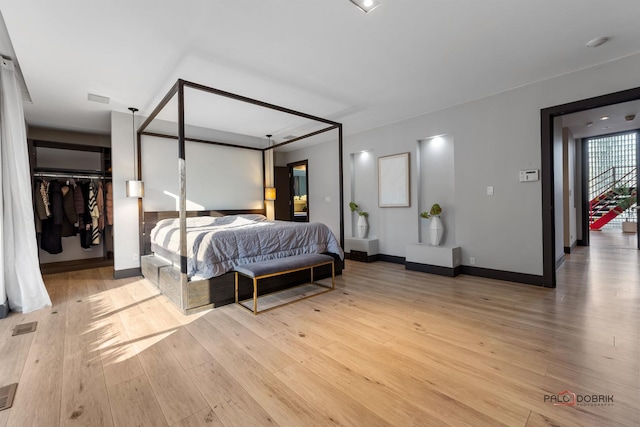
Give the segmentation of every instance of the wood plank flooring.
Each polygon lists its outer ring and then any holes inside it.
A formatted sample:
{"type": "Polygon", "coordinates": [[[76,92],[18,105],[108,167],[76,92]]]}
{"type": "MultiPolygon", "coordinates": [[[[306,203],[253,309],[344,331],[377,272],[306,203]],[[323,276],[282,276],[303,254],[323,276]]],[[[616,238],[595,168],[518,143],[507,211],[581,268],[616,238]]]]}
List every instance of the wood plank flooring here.
{"type": "Polygon", "coordinates": [[[608,244],[603,234],[592,236],[592,248],[577,248],[558,271],[558,288],[554,290],[467,276],[449,278],[404,270],[404,266],[381,262],[367,264],[348,261],[344,274],[336,279],[337,290],[254,316],[239,306],[232,305],[184,317],[143,278],[113,280],[110,267],[44,276],[54,307],[25,315],[14,313],[0,322],[0,386],[19,382],[13,408],[0,412],[0,426],[311,426],[315,425],[368,426],[572,426],[637,425],[640,415],[640,250],[608,244]],[[583,399],[595,395],[613,396],[613,403],[558,406],[544,398],[568,390],[583,399]],[[38,320],[37,332],[11,338],[14,325],[38,320]]]}

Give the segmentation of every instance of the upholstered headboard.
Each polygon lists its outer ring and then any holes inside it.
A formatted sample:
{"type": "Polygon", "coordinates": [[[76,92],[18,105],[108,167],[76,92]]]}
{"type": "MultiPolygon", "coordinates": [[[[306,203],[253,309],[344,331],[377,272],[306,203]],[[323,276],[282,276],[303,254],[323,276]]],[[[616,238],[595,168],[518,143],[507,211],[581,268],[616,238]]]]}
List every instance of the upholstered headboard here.
{"type": "MultiPolygon", "coordinates": [[[[150,232],[160,220],[179,217],[179,212],[175,211],[148,211],[143,213],[143,255],[151,254],[150,239],[150,232]]],[[[193,211],[187,211],[187,217],[207,216],[218,217],[227,215],[244,214],[259,214],[266,215],[265,209],[248,209],[240,210],[215,210],[193,211]]]]}

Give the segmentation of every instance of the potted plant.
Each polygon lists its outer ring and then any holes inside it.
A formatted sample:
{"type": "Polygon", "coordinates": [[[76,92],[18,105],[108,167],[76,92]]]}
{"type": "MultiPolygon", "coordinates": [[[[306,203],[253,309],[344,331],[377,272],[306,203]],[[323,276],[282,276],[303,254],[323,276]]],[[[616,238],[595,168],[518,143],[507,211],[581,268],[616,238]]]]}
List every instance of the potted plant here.
{"type": "Polygon", "coordinates": [[[358,218],[356,230],[357,236],[358,238],[363,239],[367,238],[369,227],[367,219],[369,215],[367,212],[361,210],[358,205],[354,202],[350,202],[349,205],[351,212],[357,212],[359,216],[358,218]]]}
{"type": "Polygon", "coordinates": [[[633,219],[631,213],[632,205],[637,202],[637,196],[635,196],[630,188],[626,187],[620,187],[617,191],[618,195],[622,198],[622,202],[617,207],[622,210],[623,214],[622,232],[627,233],[635,233],[637,229],[637,224],[633,219]]]}
{"type": "Polygon", "coordinates": [[[438,246],[442,243],[442,239],[444,231],[444,227],[440,217],[442,210],[441,206],[437,203],[432,205],[432,206],[429,212],[423,212],[419,215],[423,218],[431,220],[428,227],[429,231],[429,237],[431,245],[438,246]]]}

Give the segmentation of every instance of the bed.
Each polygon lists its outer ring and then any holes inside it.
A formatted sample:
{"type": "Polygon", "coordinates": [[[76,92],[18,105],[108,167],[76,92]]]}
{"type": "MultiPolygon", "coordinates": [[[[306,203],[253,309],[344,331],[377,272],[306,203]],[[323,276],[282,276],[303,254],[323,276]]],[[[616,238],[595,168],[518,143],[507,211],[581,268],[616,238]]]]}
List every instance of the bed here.
{"type": "MultiPolygon", "coordinates": [[[[232,271],[237,265],[307,253],[321,253],[331,255],[335,260],[335,272],[340,275],[344,265],[344,253],[337,239],[328,227],[321,223],[302,223],[282,221],[270,221],[261,213],[233,211],[200,211],[187,212],[187,283],[185,287],[178,286],[181,262],[178,212],[145,212],[145,254],[142,258],[142,273],[149,280],[171,301],[186,314],[234,302],[234,276],[232,271]]],[[[308,281],[308,272],[303,271],[263,280],[260,293],[269,293],[308,281]]],[[[250,281],[243,278],[238,289],[242,298],[250,298],[252,289],[250,281]]],[[[331,277],[330,267],[316,269],[317,278],[331,277]]]]}
{"type": "MultiPolygon", "coordinates": [[[[327,226],[319,222],[303,223],[280,221],[269,221],[264,215],[256,214],[219,216],[204,216],[187,218],[187,275],[190,280],[203,280],[222,275],[232,270],[239,265],[308,253],[331,253],[343,260],[344,254],[335,236],[327,226]]],[[[173,265],[179,265],[180,259],[179,218],[161,219],[152,230],[150,235],[151,249],[154,253],[172,262],[173,265]]]]}
{"type": "MultiPolygon", "coordinates": [[[[235,264],[310,252],[327,253],[335,258],[336,274],[341,273],[343,267],[344,219],[342,124],[331,120],[195,83],[179,79],[136,131],[137,165],[136,177],[142,177],[142,137],[177,141],[177,156],[178,184],[175,191],[159,186],[155,191],[167,200],[175,198],[177,211],[146,211],[147,199],[138,199],[141,264],[142,274],[185,314],[235,302],[235,274],[230,272],[235,264]],[[282,251],[274,242],[283,231],[275,231],[270,239],[262,238],[263,234],[253,232],[258,228],[267,228],[266,220],[253,218],[254,224],[244,224],[252,229],[243,233],[250,237],[239,259],[223,254],[224,260],[207,264],[204,255],[215,250],[201,242],[220,232],[210,230],[217,223],[227,228],[235,228],[224,222],[238,219],[197,219],[189,221],[197,228],[207,229],[200,238],[190,231],[187,219],[195,217],[219,217],[225,215],[252,214],[273,215],[273,199],[235,201],[226,199],[210,201],[190,200],[205,209],[210,205],[225,204],[241,207],[232,211],[187,211],[187,179],[186,142],[217,146],[223,149],[256,150],[262,155],[262,178],[257,194],[274,185],[274,151],[282,146],[317,137],[325,138],[332,130],[336,136],[336,158],[337,198],[318,212],[339,229],[339,239],[325,237],[323,242],[308,243],[282,251]],[[227,111],[219,105],[207,106],[199,104],[206,95],[249,105],[249,109],[227,120],[235,125],[247,126],[247,132],[228,128],[227,121],[222,120],[210,122],[220,127],[207,126],[209,120],[216,119],[220,114],[202,113],[210,111],[227,111]],[[269,139],[267,145],[255,145],[256,136],[256,116],[245,116],[256,108],[264,109],[264,120],[257,120],[269,139]],[[226,135],[233,133],[234,138],[218,140],[216,136],[203,137],[202,129],[217,129],[226,135]],[[275,127],[281,130],[280,142],[272,143],[270,130],[275,127]],[[199,107],[189,116],[185,96],[185,92],[197,102],[190,103],[188,107],[199,107]],[[291,128],[304,132],[301,136],[287,135],[291,128]],[[313,126],[302,125],[300,120],[306,121],[313,126]],[[244,121],[236,121],[236,117],[244,117],[244,121]],[[261,201],[264,207],[256,210],[261,201]],[[160,221],[160,227],[153,231],[160,221]]],[[[307,282],[309,277],[303,271],[265,279],[261,284],[261,290],[265,293],[307,282]]],[[[322,226],[310,224],[305,232],[298,229],[290,234],[289,240],[296,241],[298,234],[319,234],[322,226]]],[[[197,176],[197,182],[210,182],[220,183],[230,178],[223,176],[197,176]]],[[[221,160],[214,155],[208,158],[207,171],[217,171],[221,160]]],[[[252,282],[240,283],[240,297],[252,295],[252,282]]],[[[225,246],[232,251],[239,247],[236,239],[231,236],[225,246]]],[[[316,272],[313,277],[331,276],[331,267],[325,270],[316,272]]],[[[235,194],[249,194],[253,189],[248,189],[235,194]]],[[[324,200],[329,203],[332,197],[325,195],[324,200]]],[[[282,226],[288,229],[296,224],[282,226]]],[[[243,169],[247,163],[239,163],[243,169]]],[[[202,163],[203,157],[199,157],[198,162],[202,163]]],[[[258,171],[254,164],[252,171],[258,171]]]]}

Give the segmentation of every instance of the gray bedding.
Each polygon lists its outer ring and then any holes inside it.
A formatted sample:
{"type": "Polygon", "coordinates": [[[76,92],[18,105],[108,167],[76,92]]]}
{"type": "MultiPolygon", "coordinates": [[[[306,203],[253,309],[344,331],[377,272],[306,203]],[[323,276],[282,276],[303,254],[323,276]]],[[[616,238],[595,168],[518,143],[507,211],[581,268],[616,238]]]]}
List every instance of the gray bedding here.
{"type": "MultiPolygon", "coordinates": [[[[220,217],[197,217],[187,218],[187,248],[188,254],[187,275],[192,280],[201,280],[221,275],[231,270],[237,265],[307,253],[321,253],[326,252],[338,255],[343,259],[344,254],[337,240],[329,228],[321,223],[301,223],[281,221],[270,221],[261,215],[231,215],[220,217]]],[[[179,219],[162,219],[151,231],[151,250],[179,266],[179,219]]]]}

